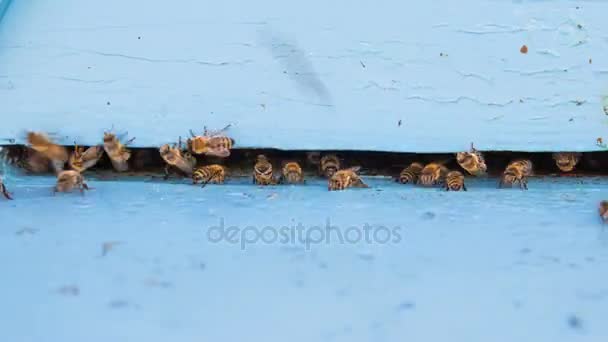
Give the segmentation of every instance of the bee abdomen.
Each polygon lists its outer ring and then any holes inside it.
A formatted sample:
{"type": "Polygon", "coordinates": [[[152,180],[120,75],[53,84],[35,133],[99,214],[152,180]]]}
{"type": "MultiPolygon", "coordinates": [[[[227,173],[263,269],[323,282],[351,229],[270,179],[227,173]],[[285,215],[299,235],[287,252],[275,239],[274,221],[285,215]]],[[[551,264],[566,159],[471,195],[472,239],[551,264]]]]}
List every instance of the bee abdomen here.
{"type": "Polygon", "coordinates": [[[449,190],[455,191],[466,190],[465,186],[464,185],[464,176],[461,172],[457,171],[452,171],[447,174],[446,179],[446,189],[449,190]]]}
{"type": "Polygon", "coordinates": [[[402,171],[399,176],[399,182],[403,184],[412,183],[416,183],[421,172],[423,168],[422,164],[416,163],[412,163],[412,164],[403,170],[402,171]]]}

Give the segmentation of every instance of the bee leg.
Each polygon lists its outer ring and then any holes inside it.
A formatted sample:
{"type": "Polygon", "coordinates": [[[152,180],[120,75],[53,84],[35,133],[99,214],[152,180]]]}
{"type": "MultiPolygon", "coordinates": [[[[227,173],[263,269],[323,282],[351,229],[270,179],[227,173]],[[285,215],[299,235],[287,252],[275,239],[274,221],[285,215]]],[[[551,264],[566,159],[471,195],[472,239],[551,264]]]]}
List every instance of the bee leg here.
{"type": "Polygon", "coordinates": [[[14,199],[11,196],[11,195],[6,188],[4,184],[2,184],[1,186],[0,184],[0,189],[3,195],[6,199],[10,200],[14,199]]]}
{"type": "Polygon", "coordinates": [[[523,178],[525,179],[520,180],[520,184],[523,190],[528,190],[527,183],[527,179],[523,178]]]}
{"type": "Polygon", "coordinates": [[[463,191],[467,191],[466,185],[463,184],[462,187],[463,191]]]}
{"type": "Polygon", "coordinates": [[[87,184],[83,182],[82,184],[82,188],[86,190],[90,190],[93,188],[90,188],[87,184]]]}
{"type": "Polygon", "coordinates": [[[166,180],[169,178],[170,174],[170,165],[168,164],[166,164],[164,170],[164,175],[163,179],[166,180]]]}

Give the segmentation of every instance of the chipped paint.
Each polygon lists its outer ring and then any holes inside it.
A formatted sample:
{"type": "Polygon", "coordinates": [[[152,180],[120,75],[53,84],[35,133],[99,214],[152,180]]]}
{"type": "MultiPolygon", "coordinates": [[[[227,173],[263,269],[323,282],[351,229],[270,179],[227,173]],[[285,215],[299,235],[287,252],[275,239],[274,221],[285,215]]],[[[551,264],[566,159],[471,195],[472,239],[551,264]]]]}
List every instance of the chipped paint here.
{"type": "Polygon", "coordinates": [[[97,144],[104,128],[114,126],[138,136],[135,146],[158,146],[201,126],[222,127],[232,122],[231,134],[239,147],[273,147],[287,149],[348,149],[417,152],[448,152],[466,149],[472,140],[482,150],[566,151],[599,151],[595,138],[606,135],[608,108],[608,37],[603,13],[608,12],[607,1],[460,1],[440,0],[414,6],[394,0],[354,5],[339,1],[329,6],[322,0],[287,5],[276,0],[245,1],[237,0],[201,5],[197,0],[177,0],[172,3],[112,0],[104,1],[15,1],[0,24],[0,116],[12,118],[0,125],[0,138],[23,142],[22,131],[32,128],[62,133],[67,144],[76,139],[84,144],[97,144]],[[402,127],[394,124],[399,120],[408,123],[402,127]]]}

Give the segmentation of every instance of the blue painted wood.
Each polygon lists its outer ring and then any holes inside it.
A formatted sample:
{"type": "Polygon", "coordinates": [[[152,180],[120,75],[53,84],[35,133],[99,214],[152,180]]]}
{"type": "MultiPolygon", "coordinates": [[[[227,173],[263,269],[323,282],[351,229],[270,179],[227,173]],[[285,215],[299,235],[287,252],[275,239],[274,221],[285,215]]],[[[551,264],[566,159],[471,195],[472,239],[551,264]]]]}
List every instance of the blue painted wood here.
{"type": "Polygon", "coordinates": [[[166,2],[107,0],[39,0],[15,2],[0,25],[0,104],[0,137],[22,139],[25,129],[49,130],[65,137],[65,142],[98,143],[104,129],[114,126],[137,137],[137,146],[153,146],[185,136],[189,129],[202,130],[203,125],[218,128],[230,123],[238,146],[296,149],[353,149],[428,152],[459,151],[473,143],[482,150],[597,151],[596,138],[608,139],[608,27],[604,13],[608,13],[608,2],[582,1],[460,1],[440,0],[427,3],[391,0],[354,4],[350,1],[313,0],[295,4],[276,0],[207,2],[176,0],[168,7],[166,2]],[[526,44],[528,53],[519,51],[526,44]]]}

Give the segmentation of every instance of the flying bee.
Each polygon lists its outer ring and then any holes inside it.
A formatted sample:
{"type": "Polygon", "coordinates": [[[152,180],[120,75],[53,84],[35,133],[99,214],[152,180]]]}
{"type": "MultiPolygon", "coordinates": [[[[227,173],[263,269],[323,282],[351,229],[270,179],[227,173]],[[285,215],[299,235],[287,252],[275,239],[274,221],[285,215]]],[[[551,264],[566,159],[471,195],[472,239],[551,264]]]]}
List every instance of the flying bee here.
{"type": "Polygon", "coordinates": [[[27,132],[27,138],[30,148],[41,154],[46,158],[50,160],[55,172],[58,173],[62,171],[66,162],[68,161],[69,156],[66,148],[55,143],[44,133],[36,132],[27,132]]]}
{"type": "Polygon", "coordinates": [[[223,184],[225,180],[225,176],[226,172],[224,166],[217,164],[213,164],[197,168],[194,172],[192,176],[193,184],[202,183],[203,188],[207,183],[223,184]]]}
{"type": "Polygon", "coordinates": [[[505,185],[512,186],[515,182],[519,183],[521,189],[526,190],[528,189],[527,184],[527,179],[532,173],[532,162],[528,160],[517,160],[509,164],[503,174],[499,183],[499,188],[501,188],[505,185]]]}
{"type": "Polygon", "coordinates": [[[424,168],[422,164],[415,162],[409,165],[409,166],[402,170],[397,181],[403,184],[405,184],[409,183],[414,184],[417,182],[422,170],[424,168]]]}
{"type": "Polygon", "coordinates": [[[303,183],[304,179],[302,169],[297,162],[288,162],[284,164],[282,170],[281,183],[288,183],[290,184],[303,183]]]}
{"type": "Polygon", "coordinates": [[[418,179],[418,184],[425,186],[430,186],[444,183],[446,176],[449,172],[447,168],[443,165],[439,163],[430,163],[425,166],[422,170],[420,175],[418,179]]]}
{"type": "Polygon", "coordinates": [[[123,144],[120,138],[113,133],[109,132],[104,132],[104,142],[103,146],[106,153],[110,159],[113,166],[115,170],[119,172],[123,172],[128,170],[128,161],[131,156],[131,153],[126,147],[136,139],[134,138],[130,139],[130,140],[123,144]]]}
{"type": "Polygon", "coordinates": [[[446,191],[452,190],[453,191],[458,191],[462,190],[467,191],[467,189],[464,183],[464,176],[461,172],[457,171],[451,171],[446,175],[446,179],[445,186],[446,191]]]}
{"type": "Polygon", "coordinates": [[[471,143],[471,150],[468,152],[460,152],[456,154],[458,164],[465,170],[470,174],[474,176],[480,176],[485,174],[487,170],[487,166],[484,158],[481,152],[477,151],[471,143]]]}
{"type": "Polygon", "coordinates": [[[104,152],[103,147],[99,145],[90,147],[85,150],[83,146],[78,146],[75,142],[74,150],[69,159],[68,164],[72,169],[81,173],[90,168],[96,165],[99,160],[102,156],[104,152]]]}
{"type": "Polygon", "coordinates": [[[332,154],[327,154],[329,155],[325,155],[321,158],[319,166],[321,175],[327,178],[331,178],[340,168],[340,160],[336,155],[332,154]]]}
{"type": "Polygon", "coordinates": [[[604,223],[608,222],[608,201],[604,200],[605,201],[601,201],[599,205],[599,213],[604,223]]]}
{"type": "Polygon", "coordinates": [[[555,162],[557,167],[563,172],[569,172],[573,171],[575,167],[578,163],[582,153],[562,152],[559,153],[553,153],[552,157],[555,162]]]}
{"type": "Polygon", "coordinates": [[[263,155],[258,155],[256,162],[254,166],[253,177],[253,183],[260,185],[273,185],[277,183],[273,176],[273,168],[267,157],[263,155]]]}
{"type": "MultiPolygon", "coordinates": [[[[177,145],[171,146],[165,143],[159,150],[161,158],[166,162],[165,171],[165,179],[169,178],[169,173],[171,166],[177,169],[188,176],[192,176],[194,168],[196,165],[196,158],[192,156],[189,152],[182,153],[182,150],[177,145]]],[[[181,146],[181,138],[180,140],[179,146],[181,146]]]]}
{"type": "Polygon", "coordinates": [[[5,198],[9,200],[11,200],[13,199],[11,195],[8,191],[5,185],[1,176],[0,177],[0,191],[5,198]]]}
{"type": "Polygon", "coordinates": [[[59,192],[71,192],[74,188],[78,188],[82,194],[86,190],[91,190],[85,182],[84,178],[79,172],[72,170],[67,170],[59,173],[57,177],[57,182],[54,188],[54,193],[59,192]]]}
{"type": "Polygon", "coordinates": [[[232,125],[229,125],[218,131],[208,131],[205,126],[203,135],[196,135],[191,129],[190,132],[191,137],[187,141],[187,148],[191,153],[200,155],[201,154],[225,158],[230,156],[230,151],[236,142],[232,139],[224,135],[224,132],[232,125]]]}
{"type": "Polygon", "coordinates": [[[337,171],[328,181],[328,191],[344,190],[349,187],[360,188],[368,188],[369,186],[365,184],[357,173],[360,169],[360,167],[354,167],[350,168],[337,171]]]}

